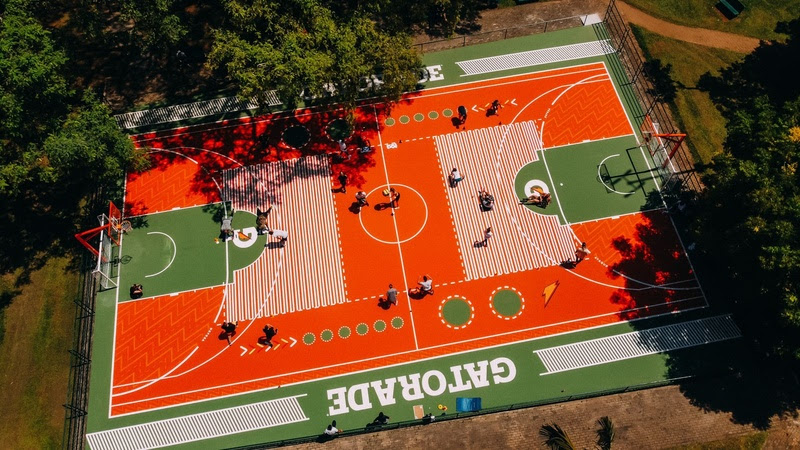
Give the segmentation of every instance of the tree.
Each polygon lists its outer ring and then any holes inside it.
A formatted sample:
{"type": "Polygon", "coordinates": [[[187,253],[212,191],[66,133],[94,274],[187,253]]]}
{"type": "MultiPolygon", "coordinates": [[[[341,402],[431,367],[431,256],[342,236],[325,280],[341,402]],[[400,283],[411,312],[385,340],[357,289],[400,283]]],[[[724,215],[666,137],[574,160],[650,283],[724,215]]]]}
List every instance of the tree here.
{"type": "Polygon", "coordinates": [[[131,31],[136,37],[136,41],[140,42],[144,48],[165,48],[175,45],[187,32],[187,28],[182,22],[179,16],[174,11],[177,5],[175,0],[120,0],[118,5],[111,4],[112,8],[120,10],[122,21],[133,21],[134,25],[131,31]]]}
{"type": "Polygon", "coordinates": [[[549,447],[552,450],[573,450],[575,448],[568,435],[560,426],[554,423],[555,424],[546,424],[541,426],[539,433],[544,440],[545,445],[549,447]]]}
{"type": "Polygon", "coordinates": [[[709,268],[705,271],[714,300],[732,310],[746,335],[767,355],[800,365],[800,233],[797,225],[800,220],[800,91],[794,80],[800,54],[800,19],[777,27],[790,34],[785,42],[764,43],[742,61],[724,69],[718,77],[705,74],[702,86],[708,90],[728,121],[728,133],[723,152],[714,159],[712,167],[702,176],[707,189],[700,194],[691,229],[701,258],[709,268]]]}
{"type": "Polygon", "coordinates": [[[705,212],[694,219],[695,237],[707,262],[717,269],[711,272],[716,299],[733,310],[746,334],[756,341],[765,353],[800,362],[800,234],[797,225],[800,221],[800,175],[797,170],[800,163],[800,100],[775,108],[767,96],[756,98],[752,106],[731,114],[724,152],[714,159],[712,169],[703,176],[708,189],[699,197],[699,210],[705,212]]]}
{"type": "Polygon", "coordinates": [[[374,90],[390,100],[399,98],[400,94],[415,87],[421,62],[419,55],[413,50],[408,36],[404,34],[389,34],[378,29],[374,21],[357,11],[346,17],[338,17],[316,0],[293,0],[279,4],[270,0],[264,0],[248,3],[233,0],[226,3],[226,10],[230,19],[230,28],[217,30],[208,63],[211,70],[221,70],[239,86],[241,98],[263,98],[274,89],[287,107],[294,107],[302,97],[315,98],[319,101],[337,101],[352,106],[357,99],[374,90]]]}
{"type": "Polygon", "coordinates": [[[596,430],[597,438],[597,445],[603,450],[610,450],[615,436],[615,429],[612,421],[608,416],[604,416],[597,420],[598,430],[596,430]]]}

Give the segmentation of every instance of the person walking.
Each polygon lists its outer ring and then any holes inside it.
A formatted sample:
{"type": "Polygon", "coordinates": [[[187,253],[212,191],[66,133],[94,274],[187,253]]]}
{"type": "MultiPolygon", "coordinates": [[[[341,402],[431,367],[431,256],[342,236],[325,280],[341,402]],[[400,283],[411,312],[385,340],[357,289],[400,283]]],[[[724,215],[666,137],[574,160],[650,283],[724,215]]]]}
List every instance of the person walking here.
{"type": "Polygon", "coordinates": [[[501,107],[500,103],[498,99],[495,99],[491,104],[491,105],[488,111],[489,115],[498,115],[499,117],[499,110],[501,107]]]}
{"type": "Polygon", "coordinates": [[[458,125],[462,127],[465,123],[467,119],[467,110],[465,106],[462,105],[457,108],[458,114],[458,125]]]}
{"type": "Polygon", "coordinates": [[[398,191],[393,187],[391,188],[390,189],[390,200],[392,208],[397,209],[399,208],[400,192],[398,191]]]}
{"type": "Polygon", "coordinates": [[[492,227],[487,227],[487,228],[484,232],[484,239],[481,241],[476,241],[475,244],[476,247],[480,246],[485,247],[489,246],[488,245],[488,241],[493,237],[493,234],[492,227]]]}
{"type": "Polygon", "coordinates": [[[224,334],[229,346],[231,345],[231,338],[236,332],[236,328],[238,324],[238,321],[234,322],[230,322],[224,321],[221,327],[223,330],[224,334]]]}
{"type": "Polygon", "coordinates": [[[580,247],[576,249],[575,254],[575,263],[576,265],[582,261],[591,253],[587,247],[587,244],[583,241],[580,247]]]}
{"type": "Polygon", "coordinates": [[[345,173],[344,171],[340,171],[340,173],[338,176],[338,180],[341,186],[340,190],[342,193],[346,193],[346,186],[348,181],[348,177],[345,173]]]}
{"type": "Polygon", "coordinates": [[[386,292],[385,296],[380,296],[378,300],[380,306],[385,305],[390,306],[387,304],[395,305],[395,307],[398,303],[397,297],[398,293],[398,290],[394,288],[393,284],[390,283],[386,292]]]}
{"type": "Polygon", "coordinates": [[[266,337],[265,339],[265,343],[271,347],[273,347],[273,345],[271,341],[274,336],[278,334],[278,329],[275,328],[269,324],[267,324],[263,329],[264,332],[266,337]]]}

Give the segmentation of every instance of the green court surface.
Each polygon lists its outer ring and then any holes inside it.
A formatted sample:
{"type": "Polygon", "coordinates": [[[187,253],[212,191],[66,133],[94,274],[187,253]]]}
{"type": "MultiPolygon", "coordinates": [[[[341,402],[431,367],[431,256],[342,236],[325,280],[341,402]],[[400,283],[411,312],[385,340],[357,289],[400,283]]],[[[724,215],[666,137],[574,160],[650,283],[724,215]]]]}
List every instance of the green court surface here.
{"type": "MultiPolygon", "coordinates": [[[[263,252],[267,236],[257,236],[252,232],[253,245],[246,248],[231,246],[226,256],[226,245],[220,245],[220,223],[227,210],[221,202],[209,205],[135,217],[131,219],[133,230],[125,234],[120,258],[121,272],[120,286],[129,286],[135,283],[144,285],[145,297],[151,297],[224,284],[230,277],[233,271],[251,263],[263,252]]],[[[234,214],[232,225],[235,230],[252,227],[255,222],[255,216],[247,212],[241,211],[234,214]]],[[[127,296],[120,295],[120,299],[125,300],[127,296]]]]}
{"type": "Polygon", "coordinates": [[[524,188],[527,181],[536,179],[543,180],[550,186],[553,202],[546,210],[532,206],[528,207],[543,214],[558,215],[562,223],[573,223],[615,216],[645,210],[649,198],[657,193],[657,186],[650,170],[652,166],[643,149],[639,148],[633,135],[619,138],[584,143],[546,150],[542,153],[544,162],[534,162],[522,168],[515,179],[515,188],[519,198],[524,198],[524,188]]]}

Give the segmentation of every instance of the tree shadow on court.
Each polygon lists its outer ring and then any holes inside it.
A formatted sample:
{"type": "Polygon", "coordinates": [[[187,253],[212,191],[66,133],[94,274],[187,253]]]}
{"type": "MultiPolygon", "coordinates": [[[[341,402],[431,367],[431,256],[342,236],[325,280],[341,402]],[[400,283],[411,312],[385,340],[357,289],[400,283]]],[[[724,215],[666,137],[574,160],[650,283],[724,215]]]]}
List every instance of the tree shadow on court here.
{"type": "MultiPolygon", "coordinates": [[[[339,186],[334,179],[341,171],[348,175],[348,186],[360,187],[366,182],[362,172],[376,165],[375,155],[378,150],[375,145],[380,125],[375,120],[371,110],[357,109],[350,118],[341,110],[331,108],[327,110],[301,110],[264,116],[228,125],[204,126],[193,128],[190,133],[171,135],[165,134],[151,144],[168,150],[155,149],[151,156],[154,170],[169,170],[170,165],[189,157],[202,168],[195,171],[189,192],[202,195],[208,202],[220,200],[220,189],[224,184],[223,171],[249,166],[282,162],[283,168],[260,177],[250,174],[243,174],[244,185],[225,185],[226,198],[232,198],[256,195],[265,203],[280,205],[283,201],[279,194],[281,184],[287,184],[298,178],[331,177],[332,186],[339,186]],[[341,153],[338,142],[329,135],[329,125],[346,119],[351,126],[350,133],[344,136],[347,152],[341,153]],[[322,164],[313,167],[296,162],[302,158],[324,156],[328,170],[324,169],[322,164]]],[[[339,138],[343,137],[341,133],[333,133],[339,138]]]]}
{"type": "MultiPolygon", "coordinates": [[[[676,380],[684,396],[695,406],[709,412],[731,413],[733,423],[747,424],[762,430],[768,428],[774,416],[795,415],[800,405],[800,385],[796,376],[757,352],[754,346],[745,339],[735,339],[672,351],[668,354],[666,378],[676,380]]],[[[622,319],[629,320],[645,317],[647,313],[666,314],[665,317],[629,322],[634,329],[646,330],[664,324],[671,314],[686,309],[684,300],[705,294],[682,280],[695,276],[693,267],[688,269],[682,244],[675,236],[674,227],[665,209],[643,213],[645,219],[636,228],[634,236],[619,236],[612,239],[612,245],[621,258],[608,267],[608,275],[613,278],[625,277],[625,289],[617,290],[611,298],[626,311],[619,314],[622,319]],[[684,291],[665,289],[643,289],[647,284],[689,289],[684,291]]],[[[712,308],[685,312],[680,316],[680,322],[727,313],[713,310],[713,290],[707,292],[712,308]]],[[[639,335],[639,345],[645,347],[652,346],[655,352],[661,352],[658,342],[650,342],[648,337],[639,335]]],[[[692,264],[704,266],[693,254],[692,264]]],[[[653,207],[658,204],[655,199],[650,199],[653,207]]],[[[705,267],[711,271],[719,268],[705,267]]]]}

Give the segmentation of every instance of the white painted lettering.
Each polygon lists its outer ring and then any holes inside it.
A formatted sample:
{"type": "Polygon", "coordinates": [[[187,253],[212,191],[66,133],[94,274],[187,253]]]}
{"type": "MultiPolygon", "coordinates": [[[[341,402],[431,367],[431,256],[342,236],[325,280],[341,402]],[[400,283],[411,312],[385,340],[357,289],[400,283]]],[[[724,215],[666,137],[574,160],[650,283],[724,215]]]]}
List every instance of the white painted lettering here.
{"type": "Polygon", "coordinates": [[[394,387],[396,382],[396,378],[390,378],[383,381],[383,383],[381,381],[374,381],[369,384],[373,389],[377,396],[379,403],[383,406],[392,405],[396,403],[394,396],[394,387]],[[386,384],[386,388],[382,387],[384,382],[386,384]]]}
{"type": "Polygon", "coordinates": [[[424,394],[421,392],[420,381],[420,374],[418,373],[405,376],[401,376],[397,378],[402,388],[402,396],[407,401],[418,400],[424,398],[424,394]]]}
{"type": "Polygon", "coordinates": [[[491,360],[491,371],[493,375],[493,383],[498,384],[507,383],[514,380],[516,373],[516,369],[514,363],[509,358],[502,357],[491,360]],[[505,376],[499,375],[502,373],[507,373],[505,376]],[[503,368],[500,366],[502,365],[506,366],[503,368]]]}
{"type": "Polygon", "coordinates": [[[442,69],[441,65],[436,65],[432,66],[425,67],[428,73],[427,81],[439,81],[444,79],[444,75],[440,73],[441,69],[442,69]]]}
{"type": "Polygon", "coordinates": [[[362,383],[349,387],[347,395],[348,401],[350,408],[356,411],[359,411],[371,408],[372,404],[369,400],[369,383],[362,383]],[[357,395],[360,394],[360,401],[357,400],[357,395]]]}
{"type": "Polygon", "coordinates": [[[429,396],[437,396],[442,394],[447,388],[447,381],[441,371],[436,370],[432,370],[425,373],[422,378],[422,386],[425,393],[429,396]],[[431,378],[436,378],[438,381],[438,387],[434,390],[431,386],[431,378]]]}
{"type": "Polygon", "coordinates": [[[345,387],[340,387],[342,388],[331,389],[327,391],[327,398],[333,401],[333,406],[329,407],[329,416],[344,414],[349,412],[345,395],[347,390],[345,387]]]}
{"type": "Polygon", "coordinates": [[[453,374],[455,383],[448,385],[449,392],[452,393],[459,392],[467,390],[472,389],[472,384],[468,380],[464,383],[462,376],[462,366],[451,366],[450,369],[453,374]]]}
{"type": "Polygon", "coordinates": [[[488,361],[479,361],[477,364],[479,368],[477,372],[475,369],[475,363],[468,363],[463,366],[469,375],[472,382],[476,388],[486,387],[490,385],[489,384],[487,373],[488,361]]]}

